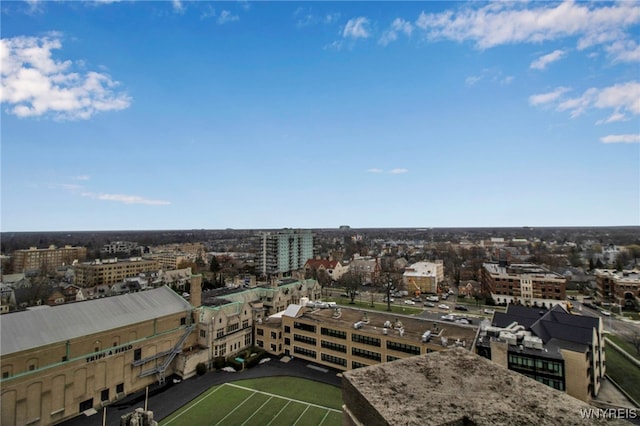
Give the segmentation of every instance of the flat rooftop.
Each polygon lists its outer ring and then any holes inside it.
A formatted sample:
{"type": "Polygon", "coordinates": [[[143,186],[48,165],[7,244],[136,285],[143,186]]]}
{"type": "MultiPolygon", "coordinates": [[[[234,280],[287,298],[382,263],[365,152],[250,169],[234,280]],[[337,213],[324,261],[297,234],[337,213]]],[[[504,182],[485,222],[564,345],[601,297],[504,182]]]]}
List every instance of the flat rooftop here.
{"type": "MultiPolygon", "coordinates": [[[[611,419],[582,419],[580,410],[595,409],[590,405],[518,373],[514,372],[461,348],[457,348],[398,360],[343,372],[343,400],[345,404],[345,415],[369,426],[398,425],[408,426],[441,425],[506,425],[627,425],[626,421],[611,419]]],[[[344,425],[357,424],[345,420],[344,425]]]]}
{"type": "MultiPolygon", "coordinates": [[[[325,326],[330,327],[333,323],[337,326],[352,328],[354,324],[364,319],[366,313],[369,322],[361,325],[359,330],[374,334],[384,335],[384,325],[388,320],[391,324],[391,328],[386,329],[389,336],[399,334],[398,330],[393,329],[398,325],[397,321],[401,322],[404,330],[404,339],[413,340],[420,342],[423,334],[427,331],[434,331],[436,324],[438,331],[435,335],[446,337],[449,345],[458,340],[465,342],[467,348],[471,347],[477,331],[477,326],[455,324],[450,322],[429,320],[422,318],[404,316],[389,312],[378,312],[349,308],[340,305],[340,318],[334,318],[335,309],[320,309],[304,308],[302,317],[316,320],[325,326]]],[[[432,338],[433,343],[441,343],[432,338]]]]}

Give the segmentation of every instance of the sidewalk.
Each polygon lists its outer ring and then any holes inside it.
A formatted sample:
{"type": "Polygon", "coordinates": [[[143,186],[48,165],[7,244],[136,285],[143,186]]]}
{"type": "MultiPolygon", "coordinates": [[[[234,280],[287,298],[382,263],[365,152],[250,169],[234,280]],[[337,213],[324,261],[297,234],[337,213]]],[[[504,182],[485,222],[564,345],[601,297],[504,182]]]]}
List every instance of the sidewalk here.
{"type": "MultiPolygon", "coordinates": [[[[341,378],[337,376],[338,371],[332,370],[325,372],[308,367],[309,363],[298,359],[293,359],[286,364],[275,357],[268,362],[240,372],[233,373],[214,371],[174,384],[172,378],[168,378],[165,387],[150,386],[149,390],[148,409],[154,412],[154,420],[160,421],[188,403],[213,386],[228,382],[245,379],[278,376],[290,376],[304,378],[341,387],[341,378]]],[[[138,407],[144,408],[145,389],[106,407],[107,411],[107,417],[106,426],[119,426],[121,416],[133,411],[138,407]]],[[[102,426],[103,410],[99,409],[97,413],[89,417],[81,415],[60,424],[66,426],[102,426]]]]}

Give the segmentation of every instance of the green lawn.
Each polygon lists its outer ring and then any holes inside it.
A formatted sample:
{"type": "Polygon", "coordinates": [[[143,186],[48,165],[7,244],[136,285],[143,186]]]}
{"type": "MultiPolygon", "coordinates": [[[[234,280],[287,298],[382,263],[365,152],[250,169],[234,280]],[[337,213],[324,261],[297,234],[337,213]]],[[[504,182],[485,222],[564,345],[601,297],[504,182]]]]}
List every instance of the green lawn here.
{"type": "Polygon", "coordinates": [[[616,335],[606,334],[605,336],[635,358],[640,360],[640,357],[635,349],[632,344],[623,339],[616,335]]]}
{"type": "Polygon", "coordinates": [[[340,388],[304,379],[288,377],[268,377],[270,378],[250,379],[214,386],[198,398],[160,422],[161,426],[182,426],[193,425],[216,426],[232,425],[279,426],[307,425],[338,426],[342,424],[341,406],[342,402],[340,388]]]}
{"type": "Polygon", "coordinates": [[[636,401],[640,402],[640,386],[637,385],[640,383],[640,368],[634,365],[616,350],[610,347],[605,347],[606,361],[606,374],[609,376],[629,394],[636,401]]]}

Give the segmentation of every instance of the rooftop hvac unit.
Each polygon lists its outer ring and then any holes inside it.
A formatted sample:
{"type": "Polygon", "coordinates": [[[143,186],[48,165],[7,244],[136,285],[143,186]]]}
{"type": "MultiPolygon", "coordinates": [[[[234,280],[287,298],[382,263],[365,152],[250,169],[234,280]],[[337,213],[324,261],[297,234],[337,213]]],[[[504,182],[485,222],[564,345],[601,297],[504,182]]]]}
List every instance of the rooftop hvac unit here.
{"type": "Polygon", "coordinates": [[[422,342],[428,342],[431,336],[431,331],[427,330],[422,336],[422,342]]]}
{"type": "Polygon", "coordinates": [[[387,335],[388,334],[388,330],[387,328],[383,328],[383,335],[387,335]]]}
{"type": "Polygon", "coordinates": [[[502,340],[506,341],[507,344],[511,345],[515,345],[517,344],[517,340],[516,336],[512,333],[504,331],[500,333],[499,338],[502,340]]]}
{"type": "Polygon", "coordinates": [[[387,320],[387,322],[386,320],[383,326],[386,328],[391,328],[391,324],[392,326],[391,322],[387,320]]]}
{"type": "Polygon", "coordinates": [[[363,323],[361,322],[363,321],[359,321],[353,324],[353,326],[354,329],[359,329],[361,328],[363,323]]]}

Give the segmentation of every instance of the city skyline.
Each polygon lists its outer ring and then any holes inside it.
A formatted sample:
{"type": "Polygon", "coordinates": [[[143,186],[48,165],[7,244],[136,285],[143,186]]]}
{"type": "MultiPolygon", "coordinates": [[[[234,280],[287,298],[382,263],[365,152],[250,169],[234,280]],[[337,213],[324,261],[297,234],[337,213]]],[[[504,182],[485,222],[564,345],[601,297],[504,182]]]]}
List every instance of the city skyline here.
{"type": "Polygon", "coordinates": [[[406,227],[633,226],[640,225],[640,47],[636,39],[640,25],[640,4],[633,2],[484,3],[436,2],[136,2],[114,1],[52,2],[30,0],[2,2],[2,231],[333,228],[343,225],[359,228],[406,227]]]}

